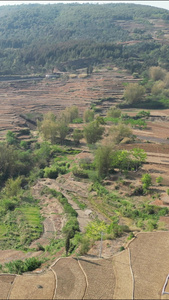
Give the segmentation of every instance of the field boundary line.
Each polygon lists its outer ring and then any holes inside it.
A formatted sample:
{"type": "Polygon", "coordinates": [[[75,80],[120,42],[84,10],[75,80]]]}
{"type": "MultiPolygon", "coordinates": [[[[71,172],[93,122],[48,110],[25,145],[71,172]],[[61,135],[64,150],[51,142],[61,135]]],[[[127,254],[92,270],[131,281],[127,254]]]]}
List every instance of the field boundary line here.
{"type": "Polygon", "coordinates": [[[162,291],[162,295],[167,294],[169,294],[169,292],[165,292],[166,287],[168,283],[169,275],[169,274],[168,274],[165,281],[162,291]]]}
{"type": "Polygon", "coordinates": [[[131,270],[132,280],[133,285],[132,292],[132,300],[134,300],[134,296],[135,282],[134,276],[131,263],[131,252],[129,246],[128,248],[129,258],[130,272],[131,270]]]}
{"type": "Polygon", "coordinates": [[[52,268],[49,268],[52,272],[54,274],[55,282],[55,288],[53,294],[52,300],[55,299],[57,287],[57,276],[55,272],[52,268]]]}
{"type": "Polygon", "coordinates": [[[53,272],[55,279],[55,289],[53,295],[52,300],[55,299],[56,295],[57,285],[57,274],[56,273],[52,268],[61,258],[61,257],[57,259],[56,258],[56,262],[55,260],[54,263],[48,268],[53,272]]]}
{"type": "Polygon", "coordinates": [[[86,282],[86,286],[84,291],[84,295],[83,295],[82,299],[84,299],[86,293],[89,285],[87,275],[84,270],[79,261],[79,260],[78,258],[78,263],[85,277],[86,282]]]}
{"type": "MultiPolygon", "coordinates": [[[[15,274],[15,277],[13,283],[12,283],[7,296],[7,300],[9,300],[10,295],[14,285],[16,278],[20,276],[21,275],[15,274]]],[[[10,275],[12,275],[11,273],[10,275]]],[[[8,273],[8,275],[9,275],[9,274],[8,273]]]]}

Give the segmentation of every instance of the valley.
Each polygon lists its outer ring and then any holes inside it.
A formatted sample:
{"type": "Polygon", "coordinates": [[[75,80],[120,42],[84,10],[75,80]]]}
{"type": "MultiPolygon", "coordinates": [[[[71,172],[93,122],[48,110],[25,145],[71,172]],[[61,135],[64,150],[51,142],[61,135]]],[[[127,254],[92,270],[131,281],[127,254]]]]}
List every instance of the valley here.
{"type": "Polygon", "coordinates": [[[0,11],[0,204],[0,299],[122,299],[169,299],[168,267],[169,225],[169,55],[168,31],[169,11],[144,5],[124,4],[98,4],[68,4],[4,6],[0,11]]]}

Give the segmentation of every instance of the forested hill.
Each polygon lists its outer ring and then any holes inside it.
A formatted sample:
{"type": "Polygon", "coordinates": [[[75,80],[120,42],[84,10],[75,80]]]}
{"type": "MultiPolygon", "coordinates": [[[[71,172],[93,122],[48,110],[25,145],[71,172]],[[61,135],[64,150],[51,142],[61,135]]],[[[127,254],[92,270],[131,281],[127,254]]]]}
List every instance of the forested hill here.
{"type": "MultiPolygon", "coordinates": [[[[154,37],[162,36],[164,32],[155,28],[152,20],[161,20],[167,25],[169,18],[169,13],[167,10],[151,7],[145,5],[127,4],[78,4],[73,3],[67,4],[58,4],[45,5],[37,4],[26,4],[0,7],[0,75],[25,74],[41,72],[44,73],[54,66],[58,67],[62,70],[73,68],[83,67],[111,58],[116,60],[120,58],[126,59],[121,42],[136,40],[143,42],[149,42],[151,45],[147,47],[151,50],[159,48],[159,44],[154,42],[154,37]]],[[[133,52],[137,53],[137,49],[133,52]]]]}

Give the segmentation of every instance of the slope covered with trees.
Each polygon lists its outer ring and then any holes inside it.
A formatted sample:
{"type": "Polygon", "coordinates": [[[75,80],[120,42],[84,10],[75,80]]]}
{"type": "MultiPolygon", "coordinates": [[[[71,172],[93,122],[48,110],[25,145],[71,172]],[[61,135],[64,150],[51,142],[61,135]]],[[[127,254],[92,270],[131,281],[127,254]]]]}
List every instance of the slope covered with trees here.
{"type": "MultiPolygon", "coordinates": [[[[106,59],[112,60],[122,64],[134,72],[144,68],[138,60],[143,60],[151,66],[157,63],[158,57],[166,61],[163,54],[160,43],[153,40],[151,33],[155,26],[148,20],[163,20],[167,23],[169,18],[169,14],[166,10],[151,7],[132,4],[77,4],[71,3],[69,4],[61,4],[43,5],[37,4],[6,6],[0,7],[0,75],[23,74],[35,73],[39,72],[43,73],[55,67],[59,68],[63,71],[73,68],[74,69],[96,64],[106,59]],[[133,46],[124,46],[118,43],[136,39],[142,42],[133,46]],[[128,22],[126,27],[122,22],[128,22]]],[[[164,51],[168,51],[168,47],[164,51]]]]}

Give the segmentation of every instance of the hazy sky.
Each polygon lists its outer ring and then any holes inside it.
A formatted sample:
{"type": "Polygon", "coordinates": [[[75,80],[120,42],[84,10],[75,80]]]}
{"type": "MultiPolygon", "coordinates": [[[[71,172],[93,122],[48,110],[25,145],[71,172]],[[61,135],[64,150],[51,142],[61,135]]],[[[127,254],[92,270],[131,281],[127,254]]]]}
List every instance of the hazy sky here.
{"type": "Polygon", "coordinates": [[[38,3],[42,4],[55,3],[64,3],[77,2],[82,3],[86,2],[93,3],[134,3],[138,4],[147,5],[153,6],[166,9],[169,10],[169,0],[165,1],[132,1],[134,0],[126,1],[103,1],[95,0],[91,1],[87,0],[83,1],[77,1],[73,0],[67,1],[59,1],[61,0],[55,1],[40,1],[36,0],[32,1],[26,0],[27,1],[22,0],[18,1],[2,1],[0,0],[0,5],[10,5],[26,3],[26,4],[31,3],[38,3]]]}

